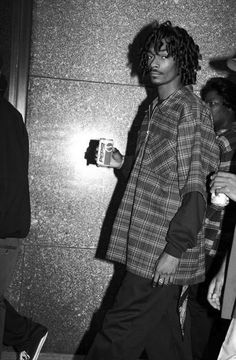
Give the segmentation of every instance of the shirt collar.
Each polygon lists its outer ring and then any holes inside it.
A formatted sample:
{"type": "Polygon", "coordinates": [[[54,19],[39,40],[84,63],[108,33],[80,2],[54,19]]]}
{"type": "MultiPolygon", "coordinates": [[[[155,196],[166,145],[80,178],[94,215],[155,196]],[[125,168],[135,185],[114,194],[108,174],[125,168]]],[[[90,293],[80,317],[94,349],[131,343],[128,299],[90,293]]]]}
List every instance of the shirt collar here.
{"type": "Polygon", "coordinates": [[[193,92],[193,86],[191,85],[185,85],[173,92],[172,94],[162,101],[159,101],[158,97],[153,100],[152,104],[152,108],[155,108],[153,107],[157,106],[161,109],[167,105],[170,103],[168,102],[172,102],[173,98],[174,98],[180,95],[181,93],[186,92],[193,92]]]}

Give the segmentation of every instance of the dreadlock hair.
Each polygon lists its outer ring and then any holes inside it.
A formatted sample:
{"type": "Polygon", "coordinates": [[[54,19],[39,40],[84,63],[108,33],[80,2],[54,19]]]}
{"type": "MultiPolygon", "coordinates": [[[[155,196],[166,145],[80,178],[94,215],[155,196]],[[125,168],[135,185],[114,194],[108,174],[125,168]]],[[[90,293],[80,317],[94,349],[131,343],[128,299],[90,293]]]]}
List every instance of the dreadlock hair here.
{"type": "Polygon", "coordinates": [[[205,101],[207,94],[211,91],[216,91],[218,95],[222,97],[223,101],[223,104],[227,107],[232,109],[236,116],[236,86],[233,82],[226,78],[222,77],[213,77],[215,78],[210,78],[203,87],[200,92],[201,97],[203,101],[205,101]]]}
{"type": "Polygon", "coordinates": [[[150,47],[150,46],[154,46],[155,53],[158,53],[162,45],[162,41],[165,40],[166,41],[168,56],[172,56],[177,66],[178,72],[181,76],[181,81],[183,85],[188,85],[196,83],[196,79],[197,71],[201,69],[199,65],[199,61],[202,57],[199,51],[199,47],[194,41],[192,37],[188,34],[186,30],[177,26],[172,26],[171,22],[167,21],[161,24],[155,21],[152,26],[152,32],[148,37],[145,44],[143,49],[142,49],[140,65],[143,71],[143,75],[149,72],[148,64],[147,59],[147,53],[150,47]]]}

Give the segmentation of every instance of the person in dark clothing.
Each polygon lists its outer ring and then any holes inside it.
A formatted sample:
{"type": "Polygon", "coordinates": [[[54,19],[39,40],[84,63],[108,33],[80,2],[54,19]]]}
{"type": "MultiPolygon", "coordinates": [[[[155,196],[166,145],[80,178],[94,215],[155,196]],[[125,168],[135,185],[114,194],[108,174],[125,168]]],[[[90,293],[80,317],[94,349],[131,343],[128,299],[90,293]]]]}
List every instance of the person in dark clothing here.
{"type": "Polygon", "coordinates": [[[38,359],[39,354],[48,332],[46,327],[20,315],[11,305],[4,296],[12,277],[16,265],[21,239],[27,237],[30,227],[30,202],[28,178],[28,161],[29,155],[28,136],[26,128],[21,115],[3,96],[7,83],[5,77],[0,73],[0,164],[0,359],[2,351],[2,345],[12,346],[19,355],[19,360],[34,360],[38,359]]]}
{"type": "MultiPolygon", "coordinates": [[[[187,31],[168,22],[162,24],[154,23],[143,49],[141,57],[141,66],[146,76],[150,78],[156,97],[147,110],[139,131],[135,157],[131,166],[125,191],[115,219],[106,258],[125,265],[126,271],[113,306],[106,314],[102,327],[88,353],[86,360],[136,360],[145,349],[149,360],[163,359],[168,360],[191,360],[189,330],[185,325],[186,293],[189,285],[203,281],[205,273],[204,233],[203,222],[206,204],[206,181],[209,174],[218,169],[219,149],[217,145],[210,111],[193,92],[192,84],[196,83],[196,75],[199,68],[199,48],[187,31]]],[[[114,149],[111,166],[122,171],[126,165],[126,156],[122,156],[118,150],[114,149]]]]}
{"type": "MultiPolygon", "coordinates": [[[[216,345],[221,344],[221,337],[224,337],[224,331],[227,330],[227,323],[223,323],[219,318],[217,313],[211,309],[206,299],[209,283],[220,265],[225,254],[231,244],[236,222],[236,203],[230,200],[230,204],[224,208],[219,208],[209,203],[207,209],[205,223],[206,260],[207,276],[205,282],[190,287],[190,291],[188,304],[191,315],[191,324],[193,356],[193,360],[200,360],[209,359],[213,354],[213,346],[216,354],[218,350],[216,345]],[[217,331],[217,340],[215,335],[211,341],[211,335],[217,331]]],[[[214,127],[219,145],[220,151],[220,160],[219,171],[229,171],[236,174],[236,105],[235,101],[236,85],[226,78],[220,77],[215,77],[208,80],[201,90],[201,97],[210,107],[213,115],[214,127]]]]}

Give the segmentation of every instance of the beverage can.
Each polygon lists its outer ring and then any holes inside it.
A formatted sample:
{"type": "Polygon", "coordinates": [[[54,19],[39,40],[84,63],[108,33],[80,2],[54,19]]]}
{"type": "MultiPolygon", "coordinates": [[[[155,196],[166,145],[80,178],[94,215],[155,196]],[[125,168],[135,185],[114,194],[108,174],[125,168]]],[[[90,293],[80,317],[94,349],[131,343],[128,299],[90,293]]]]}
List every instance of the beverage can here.
{"type": "Polygon", "coordinates": [[[99,143],[97,159],[97,164],[103,166],[110,166],[111,158],[112,157],[113,145],[114,144],[113,139],[100,138],[99,143]]]}
{"type": "Polygon", "coordinates": [[[222,207],[226,207],[224,206],[228,205],[229,201],[229,197],[223,193],[217,193],[219,194],[212,193],[211,196],[211,203],[217,206],[222,207]]]}

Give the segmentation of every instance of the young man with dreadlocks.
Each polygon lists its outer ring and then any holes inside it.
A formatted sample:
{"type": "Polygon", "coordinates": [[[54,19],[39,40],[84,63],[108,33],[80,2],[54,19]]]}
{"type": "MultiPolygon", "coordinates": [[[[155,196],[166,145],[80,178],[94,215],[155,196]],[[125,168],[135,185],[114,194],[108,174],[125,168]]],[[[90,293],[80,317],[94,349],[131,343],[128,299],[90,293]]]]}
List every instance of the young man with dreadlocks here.
{"type": "MultiPolygon", "coordinates": [[[[155,23],[142,51],[141,63],[144,73],[149,75],[152,84],[156,91],[156,98],[150,105],[141,125],[137,142],[136,156],[129,175],[126,189],[115,220],[106,259],[125,264],[126,272],[112,308],[108,312],[104,320],[102,328],[98,334],[87,356],[86,360],[137,360],[145,348],[149,360],[191,360],[191,353],[185,354],[185,350],[190,349],[190,338],[186,327],[183,335],[182,309],[179,302],[188,285],[204,281],[204,230],[202,226],[206,207],[206,184],[208,175],[218,169],[219,153],[210,112],[193,92],[191,85],[195,83],[200,55],[199,48],[184,29],[174,26],[168,21],[162,24],[155,23]]],[[[126,166],[124,157],[115,148],[111,166],[122,170],[126,166]]]]}

